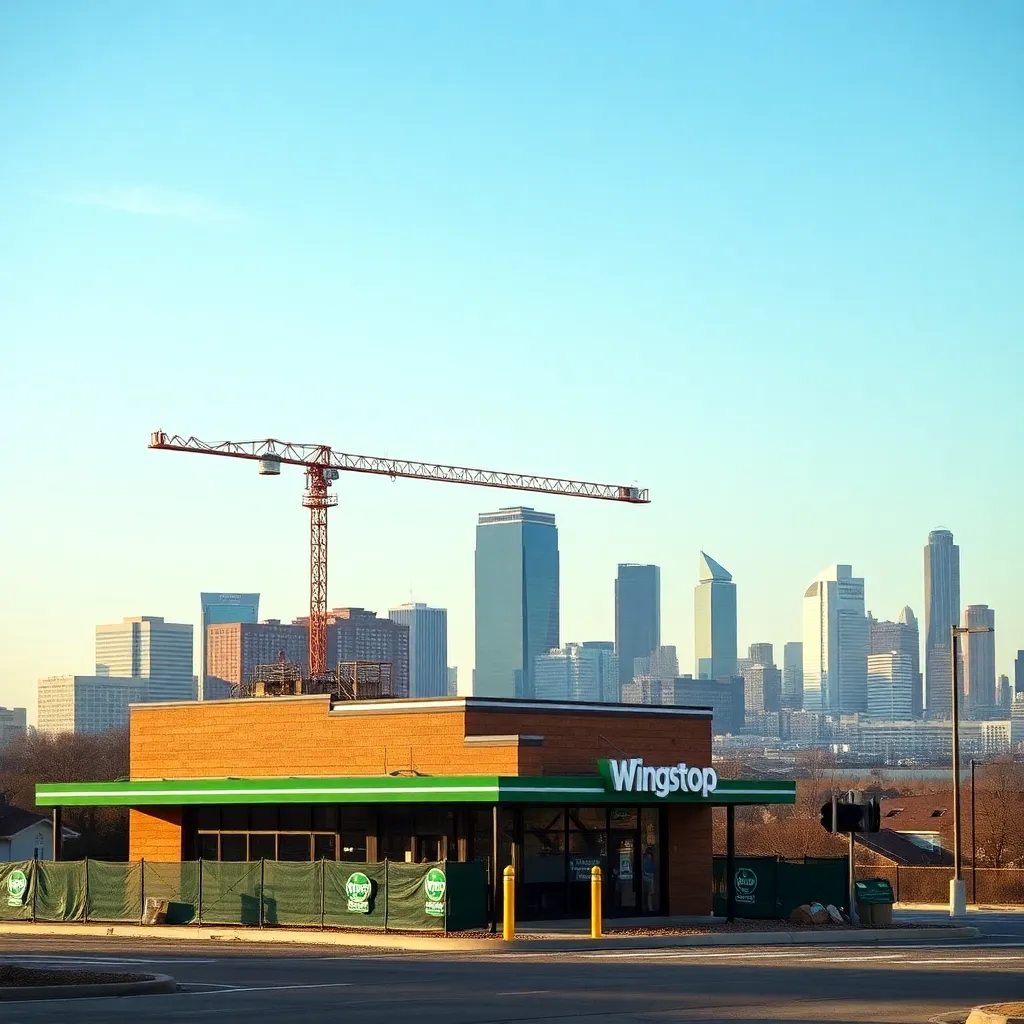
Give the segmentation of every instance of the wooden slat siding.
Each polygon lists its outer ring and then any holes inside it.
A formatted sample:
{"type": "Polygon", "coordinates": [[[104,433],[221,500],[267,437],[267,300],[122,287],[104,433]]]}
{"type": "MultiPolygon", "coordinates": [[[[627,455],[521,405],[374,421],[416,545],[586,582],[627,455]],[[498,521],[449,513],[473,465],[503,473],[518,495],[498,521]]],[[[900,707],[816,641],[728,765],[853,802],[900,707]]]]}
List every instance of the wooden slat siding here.
{"type": "Polygon", "coordinates": [[[710,720],[635,713],[579,713],[557,710],[528,711],[479,708],[467,711],[461,706],[425,712],[343,715],[329,713],[329,700],[246,700],[133,708],[131,714],[131,778],[188,778],[377,775],[410,768],[428,774],[478,774],[521,775],[594,774],[597,757],[643,756],[648,764],[671,764],[681,761],[700,766],[711,764],[710,720]],[[464,745],[465,735],[543,735],[542,746],[464,745]]]}
{"type": "Polygon", "coordinates": [[[141,859],[163,862],[180,862],[182,858],[182,809],[175,807],[155,807],[151,808],[131,808],[129,824],[130,845],[129,859],[133,861],[141,859]]]}
{"type": "Polygon", "coordinates": [[[712,811],[711,807],[689,806],[676,804],[665,806],[668,821],[669,873],[668,886],[670,915],[709,915],[712,911],[712,811]]]}

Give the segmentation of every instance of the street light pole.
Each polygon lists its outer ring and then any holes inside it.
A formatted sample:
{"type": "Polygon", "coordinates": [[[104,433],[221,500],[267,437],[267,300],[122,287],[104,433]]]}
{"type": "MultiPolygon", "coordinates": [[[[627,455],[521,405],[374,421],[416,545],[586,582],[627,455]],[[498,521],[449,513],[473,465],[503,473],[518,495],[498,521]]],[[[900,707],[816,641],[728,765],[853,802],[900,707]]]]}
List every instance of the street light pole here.
{"type": "Polygon", "coordinates": [[[977,889],[976,838],[975,795],[975,772],[976,760],[971,758],[971,830],[972,864],[972,903],[977,906],[977,889]]]}
{"type": "Polygon", "coordinates": [[[959,917],[966,914],[966,888],[962,875],[961,800],[959,723],[958,638],[964,634],[995,632],[992,626],[961,626],[951,625],[952,724],[952,755],[954,834],[954,877],[950,884],[950,917],[959,917]]]}

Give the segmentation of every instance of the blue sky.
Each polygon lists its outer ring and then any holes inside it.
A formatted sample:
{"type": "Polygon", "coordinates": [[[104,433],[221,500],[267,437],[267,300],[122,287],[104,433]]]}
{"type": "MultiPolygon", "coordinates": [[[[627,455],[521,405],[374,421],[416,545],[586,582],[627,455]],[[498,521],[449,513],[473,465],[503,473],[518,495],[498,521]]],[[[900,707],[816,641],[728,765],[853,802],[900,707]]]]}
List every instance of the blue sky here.
{"type": "MultiPolygon", "coordinates": [[[[996,607],[998,672],[1024,644],[1020,546],[1024,305],[1024,8],[1016,2],[563,3],[247,3],[153,3],[5,4],[0,11],[0,341],[3,353],[4,585],[0,592],[0,703],[33,703],[38,675],[91,670],[94,623],[142,613],[195,622],[199,590],[261,590],[263,614],[290,619],[307,607],[307,528],[298,472],[268,482],[247,465],[146,450],[154,428],[217,440],[275,436],[364,452],[647,485],[652,505],[624,508],[568,498],[525,502],[556,513],[561,531],[563,641],[612,636],[612,582],[618,560],[663,565],[663,637],[692,662],[692,593],[700,545],[732,571],[739,587],[740,643],[799,639],[802,589],[827,563],[852,562],[877,616],[893,617],[906,602],[923,613],[922,550],[929,528],[949,526],[962,546],[963,601],[996,607]]],[[[449,608],[451,660],[465,677],[472,666],[472,574],[475,513],[517,498],[442,485],[343,479],[331,525],[330,602],[385,609],[411,597],[449,608]]]]}

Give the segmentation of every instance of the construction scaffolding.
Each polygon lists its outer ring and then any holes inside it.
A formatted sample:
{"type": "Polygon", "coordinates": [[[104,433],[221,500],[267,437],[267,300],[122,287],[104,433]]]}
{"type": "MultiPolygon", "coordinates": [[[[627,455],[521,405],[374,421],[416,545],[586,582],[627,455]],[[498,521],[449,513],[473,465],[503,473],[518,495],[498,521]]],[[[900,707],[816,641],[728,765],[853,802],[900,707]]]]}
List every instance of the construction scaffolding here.
{"type": "Polygon", "coordinates": [[[304,677],[303,666],[287,660],[282,650],[274,663],[255,666],[248,679],[234,690],[234,697],[252,698],[307,694],[327,694],[334,702],[360,700],[388,699],[401,696],[395,692],[392,663],[361,661],[340,663],[337,668],[315,678],[304,677]]]}

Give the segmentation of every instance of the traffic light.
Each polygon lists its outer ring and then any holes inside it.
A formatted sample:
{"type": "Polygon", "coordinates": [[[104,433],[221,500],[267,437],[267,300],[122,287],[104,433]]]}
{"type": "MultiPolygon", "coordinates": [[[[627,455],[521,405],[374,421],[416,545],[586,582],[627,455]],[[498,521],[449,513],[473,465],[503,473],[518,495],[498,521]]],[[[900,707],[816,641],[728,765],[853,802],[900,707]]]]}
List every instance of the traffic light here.
{"type": "Polygon", "coordinates": [[[821,806],[820,823],[826,831],[836,833],[871,833],[880,831],[880,804],[877,798],[873,797],[857,802],[834,799],[821,806]]]}

